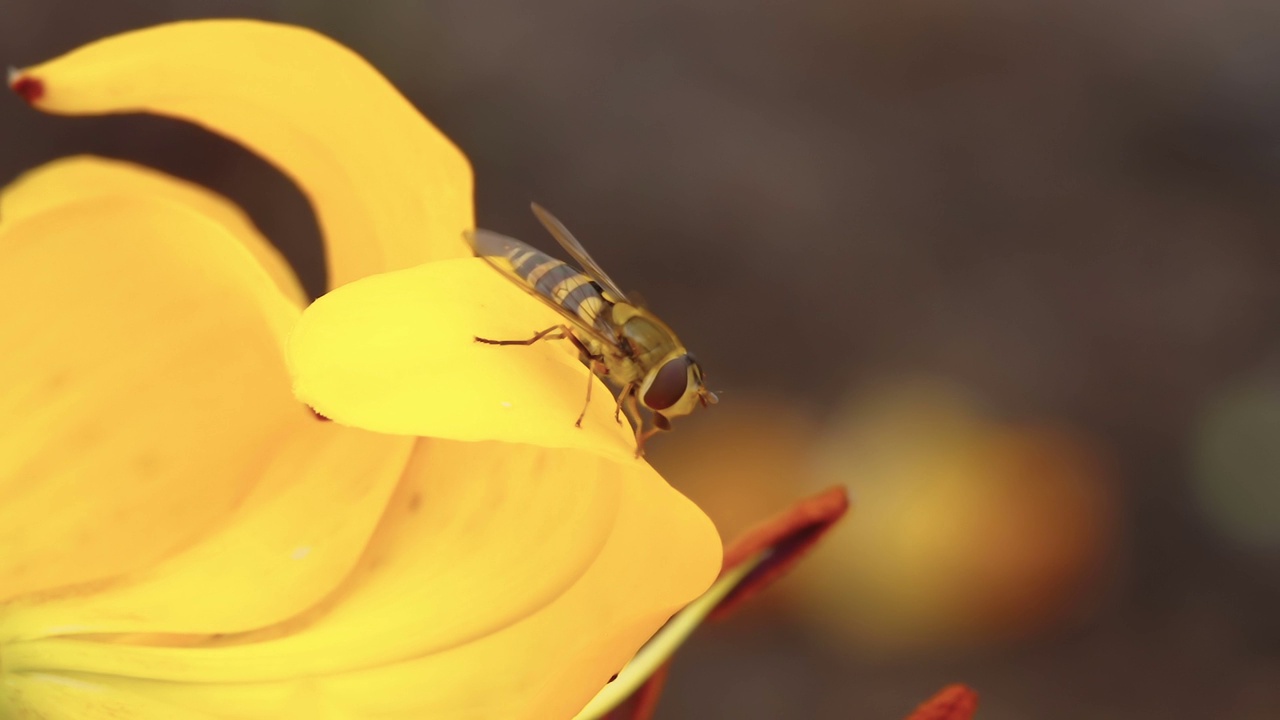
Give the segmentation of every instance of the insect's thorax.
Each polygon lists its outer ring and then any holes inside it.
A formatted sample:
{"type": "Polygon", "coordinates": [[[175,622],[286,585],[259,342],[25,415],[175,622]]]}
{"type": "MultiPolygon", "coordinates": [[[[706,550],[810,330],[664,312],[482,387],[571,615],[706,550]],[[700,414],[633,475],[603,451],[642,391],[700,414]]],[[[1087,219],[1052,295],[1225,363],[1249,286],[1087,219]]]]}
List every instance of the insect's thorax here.
{"type": "Polygon", "coordinates": [[[618,342],[611,358],[606,353],[606,362],[613,380],[623,384],[644,379],[646,375],[674,350],[679,347],[679,342],[671,331],[646,312],[624,302],[615,302],[608,310],[608,318],[618,342]]]}

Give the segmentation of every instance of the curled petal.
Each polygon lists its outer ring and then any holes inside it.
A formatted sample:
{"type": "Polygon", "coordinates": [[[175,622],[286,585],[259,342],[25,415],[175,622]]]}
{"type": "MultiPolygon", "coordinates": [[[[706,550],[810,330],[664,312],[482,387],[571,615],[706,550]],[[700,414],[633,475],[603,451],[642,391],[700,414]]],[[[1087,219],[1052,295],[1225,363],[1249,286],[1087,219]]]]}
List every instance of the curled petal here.
{"type": "Polygon", "coordinates": [[[89,156],[74,156],[60,159],[24,173],[0,195],[0,227],[65,204],[88,198],[124,195],[163,198],[179,203],[207,216],[240,242],[274,281],[282,294],[301,308],[308,302],[308,298],[292,269],[280,253],[257,229],[241,209],[225,198],[205,188],[149,168],[118,160],[89,156]]]}
{"type": "MultiPolygon", "coordinates": [[[[4,224],[0,237],[0,363],[0,495],[0,601],[23,594],[108,577],[152,564],[206,531],[249,492],[265,441],[296,422],[315,422],[291,396],[279,346],[298,313],[244,247],[208,217],[165,199],[123,196],[82,200],[4,224]]],[[[0,639],[10,632],[0,606],[0,639]]]]}
{"type": "Polygon", "coordinates": [[[357,281],[323,296],[306,310],[289,343],[289,357],[298,397],[334,421],[378,432],[470,440],[500,440],[560,448],[584,448],[616,459],[633,461],[635,444],[630,428],[615,421],[615,403],[609,391],[587,371],[568,340],[545,340],[530,346],[497,346],[474,342],[477,336],[493,339],[523,339],[565,320],[514,286],[478,258],[437,262],[357,281]],[[573,424],[581,411],[588,381],[595,387],[581,429],[573,424]]]}
{"type": "Polygon", "coordinates": [[[231,138],[263,156],[293,178],[310,198],[326,240],[331,288],[379,271],[412,266],[426,261],[469,254],[461,234],[472,225],[472,173],[466,158],[366,61],[332,40],[304,28],[247,20],[209,20],[175,23],[127,33],[92,43],[47,63],[14,73],[9,85],[40,110],[64,114],[148,112],[192,121],[231,138]]]}

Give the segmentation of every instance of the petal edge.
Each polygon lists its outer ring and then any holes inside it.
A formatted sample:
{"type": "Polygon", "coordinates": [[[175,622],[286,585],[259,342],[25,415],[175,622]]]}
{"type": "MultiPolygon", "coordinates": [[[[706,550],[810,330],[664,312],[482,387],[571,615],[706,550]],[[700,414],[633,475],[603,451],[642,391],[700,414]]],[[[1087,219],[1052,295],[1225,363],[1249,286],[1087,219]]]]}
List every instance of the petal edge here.
{"type": "Polygon", "coordinates": [[[326,240],[331,288],[371,274],[439,259],[469,255],[461,233],[473,226],[471,168],[465,156],[364,59],[332,39],[305,28],[252,20],[199,20],[160,25],[99,40],[46,63],[19,71],[9,81],[13,89],[43,88],[25,95],[35,108],[59,114],[154,113],[191,121],[239,142],[269,160],[298,183],[311,200],[326,240]]]}

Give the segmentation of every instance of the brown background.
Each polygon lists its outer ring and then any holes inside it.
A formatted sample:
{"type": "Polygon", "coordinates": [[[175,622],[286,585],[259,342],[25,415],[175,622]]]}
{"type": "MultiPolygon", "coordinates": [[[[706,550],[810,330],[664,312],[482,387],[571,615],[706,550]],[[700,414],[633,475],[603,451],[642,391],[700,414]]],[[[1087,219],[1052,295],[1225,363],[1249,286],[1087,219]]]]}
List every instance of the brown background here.
{"type": "MultiPolygon", "coordinates": [[[[582,0],[454,0],[446,2],[73,2],[69,0],[3,0],[0,61],[22,67],[113,32],[190,16],[246,16],[308,24],[364,54],[470,155],[476,169],[480,225],[543,242],[526,204],[535,199],[558,213],[624,287],[636,287],[697,352],[730,407],[736,395],[778,398],[820,426],[849,392],[904,373],[944,377],[978,395],[1000,419],[1049,418],[1088,434],[1111,462],[1124,537],[1108,550],[1124,560],[1087,616],[1008,642],[895,659],[821,641],[793,608],[771,607],[707,631],[681,656],[659,718],[896,718],[945,682],[963,679],[983,692],[983,720],[1106,718],[1264,718],[1280,712],[1280,549],[1236,542],[1207,522],[1190,487],[1198,427],[1223,388],[1280,382],[1280,5],[1265,0],[880,2],[717,0],[605,3],[582,0]]],[[[37,116],[14,98],[0,99],[0,181],[61,154],[91,152],[137,160],[210,185],[240,202],[291,258],[314,293],[324,286],[316,227],[302,196],[269,166],[226,142],[168,120],[129,117],[80,119],[37,116]]],[[[1263,446],[1280,439],[1275,413],[1255,428],[1263,446]]],[[[681,421],[677,429],[716,421],[708,414],[681,421]]]]}

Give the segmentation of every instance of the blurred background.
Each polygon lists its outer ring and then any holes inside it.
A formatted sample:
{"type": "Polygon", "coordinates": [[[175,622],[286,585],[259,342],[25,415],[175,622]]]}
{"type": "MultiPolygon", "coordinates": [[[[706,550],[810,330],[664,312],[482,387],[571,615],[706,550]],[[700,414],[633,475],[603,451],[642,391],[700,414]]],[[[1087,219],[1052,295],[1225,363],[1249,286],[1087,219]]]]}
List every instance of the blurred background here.
{"type": "MultiPolygon", "coordinates": [[[[698,354],[723,402],[652,443],[651,461],[709,512],[727,538],[803,496],[837,482],[851,488],[857,509],[799,571],[729,622],[703,630],[679,658],[658,718],[899,718],[945,683],[963,680],[982,693],[981,719],[1277,718],[1280,706],[1280,93],[1280,5],[1265,0],[877,2],[715,0],[602,3],[585,0],[392,2],[4,0],[0,62],[26,66],[116,31],[187,17],[247,16],[305,24],[335,37],[369,59],[469,155],[477,171],[479,224],[553,248],[526,208],[533,199],[554,210],[625,288],[636,288],[698,354]]],[[[0,99],[0,181],[62,154],[90,152],[131,159],[204,183],[240,202],[295,263],[313,294],[325,287],[318,235],[305,198],[271,167],[227,142],[171,120],[41,117],[8,95],[0,99]]]]}

